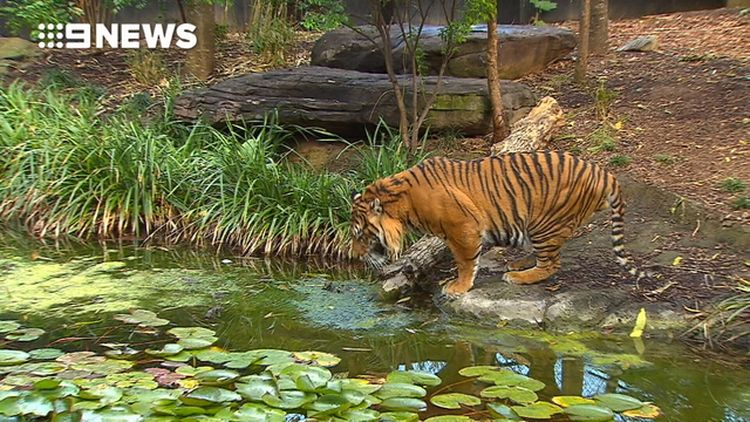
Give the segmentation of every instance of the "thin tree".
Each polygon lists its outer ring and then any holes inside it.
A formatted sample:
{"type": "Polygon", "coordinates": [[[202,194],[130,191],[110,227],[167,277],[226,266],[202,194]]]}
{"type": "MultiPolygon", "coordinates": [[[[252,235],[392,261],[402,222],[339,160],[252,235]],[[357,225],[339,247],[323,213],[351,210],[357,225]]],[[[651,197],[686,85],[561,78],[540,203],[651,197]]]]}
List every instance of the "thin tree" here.
{"type": "Polygon", "coordinates": [[[497,9],[493,0],[492,5],[489,9],[491,12],[487,20],[487,74],[488,90],[491,107],[491,114],[493,126],[493,143],[500,142],[507,137],[510,131],[507,123],[504,118],[504,114],[499,73],[499,52],[497,30],[497,9]]]}
{"type": "Polygon", "coordinates": [[[188,74],[192,75],[201,80],[206,80],[212,75],[215,67],[215,38],[214,33],[215,29],[214,12],[214,7],[212,3],[204,0],[190,0],[188,3],[188,16],[192,24],[196,25],[196,31],[197,43],[194,48],[188,50],[186,60],[186,70],[188,74]]]}
{"type": "Polygon", "coordinates": [[[589,38],[590,42],[590,54],[602,54],[606,53],[608,46],[608,0],[592,0],[590,22],[590,34],[589,38]]]}
{"type": "Polygon", "coordinates": [[[590,27],[591,7],[591,0],[582,0],[581,7],[579,25],[579,35],[578,58],[575,69],[574,79],[579,84],[584,84],[586,80],[587,65],[588,65],[590,27]]]}

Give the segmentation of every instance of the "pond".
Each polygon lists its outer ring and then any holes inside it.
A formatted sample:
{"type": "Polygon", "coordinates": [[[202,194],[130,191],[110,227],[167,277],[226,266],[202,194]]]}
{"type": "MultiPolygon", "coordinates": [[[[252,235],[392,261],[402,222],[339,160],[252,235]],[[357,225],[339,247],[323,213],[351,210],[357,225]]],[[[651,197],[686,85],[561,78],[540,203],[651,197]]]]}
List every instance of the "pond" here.
{"type": "MultiPolygon", "coordinates": [[[[306,264],[238,258],[187,249],[143,248],[133,245],[96,244],[69,246],[44,246],[23,237],[6,235],[0,246],[0,321],[16,320],[21,326],[43,328],[45,333],[29,341],[0,342],[0,349],[31,350],[56,347],[66,352],[91,351],[100,354],[113,350],[125,353],[130,349],[162,348],[176,339],[166,332],[174,327],[206,327],[216,334],[215,346],[232,351],[263,349],[329,352],[342,360],[329,368],[333,376],[356,377],[365,375],[374,383],[394,370],[408,370],[437,375],[442,381],[438,387],[425,382],[427,404],[435,394],[463,393],[479,397],[489,385],[458,373],[463,368],[485,364],[541,381],[535,393],[544,401],[562,395],[591,397],[607,393],[621,393],[658,406],[662,412],[657,421],[741,421],[750,419],[750,370],[732,362],[720,362],[693,353],[675,340],[671,342],[584,333],[556,336],[539,332],[523,332],[460,321],[431,309],[428,299],[391,303],[380,301],[376,287],[362,271],[340,265],[306,264]],[[123,315],[139,309],[156,312],[165,325],[147,323],[140,326],[122,321],[123,315]]],[[[419,415],[422,420],[441,414],[462,414],[480,419],[489,417],[484,404],[452,411],[431,404],[419,415]]],[[[23,379],[0,366],[0,403],[0,421],[9,390],[23,390],[23,379]]],[[[139,356],[136,366],[160,367],[161,358],[139,356]]],[[[617,413],[614,420],[640,420],[617,413]]],[[[552,420],[569,420],[559,413],[552,420]]],[[[207,365],[192,358],[188,363],[207,365]]]]}

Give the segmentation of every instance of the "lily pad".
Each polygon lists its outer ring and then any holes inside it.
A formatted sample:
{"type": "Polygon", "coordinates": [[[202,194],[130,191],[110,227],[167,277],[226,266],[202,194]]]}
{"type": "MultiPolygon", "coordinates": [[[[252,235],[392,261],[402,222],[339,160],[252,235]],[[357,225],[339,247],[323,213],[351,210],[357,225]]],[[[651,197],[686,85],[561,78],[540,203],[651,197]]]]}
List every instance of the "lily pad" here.
{"type": "Polygon", "coordinates": [[[343,396],[334,394],[320,396],[320,397],[306,406],[309,411],[308,415],[317,419],[321,417],[346,410],[350,408],[352,404],[343,396]]]}
{"type": "Polygon", "coordinates": [[[181,352],[184,348],[182,345],[174,343],[169,343],[164,345],[161,349],[146,349],[145,352],[151,355],[162,357],[170,356],[175,355],[181,352]]]}
{"type": "Polygon", "coordinates": [[[427,393],[425,389],[416,385],[404,383],[385,383],[375,394],[375,396],[384,400],[391,398],[420,398],[425,397],[427,393]]]}
{"type": "Polygon", "coordinates": [[[291,354],[296,360],[308,363],[310,363],[326,367],[332,367],[337,365],[341,360],[340,358],[332,354],[323,352],[315,351],[308,351],[304,352],[295,352],[291,354]]]}
{"type": "Polygon", "coordinates": [[[22,326],[18,323],[14,321],[6,320],[0,320],[0,333],[6,333],[15,331],[19,328],[22,326]]]}
{"type": "Polygon", "coordinates": [[[366,380],[354,378],[345,379],[339,380],[340,386],[342,390],[349,390],[358,391],[366,395],[372,394],[378,391],[383,386],[380,384],[373,384],[366,380]]]}
{"type": "Polygon", "coordinates": [[[485,375],[490,373],[501,372],[510,372],[509,370],[496,366],[469,366],[471,367],[466,367],[459,370],[459,374],[466,377],[476,377],[485,375]]]}
{"type": "Polygon", "coordinates": [[[39,349],[32,350],[28,353],[33,359],[40,360],[52,360],[57,358],[63,355],[63,353],[60,349],[52,348],[41,348],[39,349]]]}
{"type": "Polygon", "coordinates": [[[459,409],[463,406],[475,406],[481,404],[481,399],[475,396],[459,393],[449,393],[447,394],[442,394],[431,397],[430,402],[436,406],[448,409],[459,409]]]}
{"type": "Polygon", "coordinates": [[[179,338],[178,343],[186,349],[200,349],[208,347],[218,341],[214,331],[203,327],[178,327],[170,329],[170,330],[167,332],[179,338]]]}
{"type": "Polygon", "coordinates": [[[564,409],[564,412],[571,421],[580,422],[606,422],[612,420],[615,414],[610,409],[599,406],[587,404],[579,404],[577,405],[572,405],[564,409]]]}
{"type": "Polygon", "coordinates": [[[623,394],[609,393],[611,394],[603,394],[592,397],[598,405],[608,408],[615,412],[622,412],[624,411],[638,409],[644,406],[644,403],[639,400],[623,394]]]}
{"type": "Polygon", "coordinates": [[[235,401],[239,401],[243,398],[238,394],[232,391],[226,389],[215,387],[200,387],[179,398],[184,403],[193,406],[206,406],[235,401]]]}
{"type": "Polygon", "coordinates": [[[623,415],[628,417],[639,418],[652,419],[657,417],[661,415],[660,408],[652,404],[646,404],[638,409],[629,410],[622,412],[623,415]]]}
{"type": "Polygon", "coordinates": [[[205,366],[195,367],[188,365],[183,366],[179,367],[174,371],[178,374],[186,376],[194,376],[202,372],[213,370],[214,368],[210,366],[205,366]]]}
{"type": "Polygon", "coordinates": [[[294,409],[302,407],[302,406],[315,400],[317,396],[315,394],[292,390],[280,391],[278,396],[266,395],[262,396],[262,401],[268,405],[276,408],[285,409],[294,409]]]}
{"type": "Polygon", "coordinates": [[[293,362],[294,360],[292,353],[284,350],[274,349],[259,349],[252,352],[258,353],[262,356],[261,359],[256,362],[256,364],[265,366],[289,362],[293,362]]]}
{"type": "Polygon", "coordinates": [[[529,404],[534,402],[539,399],[536,393],[523,387],[509,386],[493,386],[485,389],[480,392],[480,396],[487,398],[506,398],[518,404],[529,404]]]}
{"type": "Polygon", "coordinates": [[[419,416],[417,413],[407,412],[385,412],[380,415],[381,421],[386,422],[415,422],[419,421],[419,416]]]}
{"type": "Polygon", "coordinates": [[[245,403],[233,414],[237,420],[244,420],[262,422],[284,422],[286,414],[283,410],[272,408],[263,404],[251,403],[245,403]]]}
{"type": "Polygon", "coordinates": [[[387,375],[386,380],[390,383],[405,383],[416,384],[426,386],[437,386],[441,384],[441,379],[435,375],[427,373],[415,371],[393,371],[387,375]]]}
{"type": "Polygon", "coordinates": [[[342,418],[343,418],[347,421],[353,422],[357,422],[376,421],[380,419],[380,413],[374,410],[370,409],[349,409],[341,413],[342,418]]]}
{"type": "Polygon", "coordinates": [[[427,404],[422,400],[416,398],[400,397],[394,397],[383,400],[379,405],[383,409],[394,411],[421,412],[427,410],[427,404]]]}
{"type": "Polygon", "coordinates": [[[479,380],[485,382],[490,382],[497,385],[508,386],[516,386],[525,388],[529,390],[536,391],[542,390],[546,385],[542,382],[523,375],[508,371],[499,371],[497,372],[493,372],[480,376],[479,380]]]}
{"type": "Polygon", "coordinates": [[[45,330],[37,328],[21,328],[7,334],[5,337],[7,340],[16,341],[27,342],[35,340],[45,333],[45,330]]]}
{"type": "Polygon", "coordinates": [[[209,385],[218,386],[228,384],[232,382],[238,378],[240,374],[234,371],[228,370],[218,369],[220,370],[214,370],[202,372],[198,373],[195,377],[201,384],[205,385],[209,385]]]}
{"type": "Polygon", "coordinates": [[[273,379],[269,379],[261,376],[252,375],[248,377],[243,377],[243,383],[236,383],[236,391],[241,395],[247,399],[255,401],[262,401],[264,395],[278,396],[278,390],[276,384],[273,379]]]}
{"type": "Polygon", "coordinates": [[[551,403],[545,402],[538,402],[524,406],[513,406],[512,408],[514,412],[523,418],[540,419],[549,419],[554,415],[563,411],[563,409],[551,403]]]}
{"type": "Polygon", "coordinates": [[[595,401],[591,399],[584,398],[580,396],[554,396],[551,401],[556,404],[564,408],[576,405],[594,405],[595,401]]]}
{"type": "Polygon", "coordinates": [[[228,361],[232,359],[231,353],[227,352],[222,349],[217,347],[213,347],[208,349],[195,351],[193,353],[196,358],[202,361],[216,364],[220,364],[228,361]]]}
{"type": "Polygon", "coordinates": [[[159,318],[156,313],[146,310],[138,309],[133,311],[129,314],[118,314],[114,315],[114,319],[122,321],[129,324],[135,324],[148,327],[157,327],[167,325],[170,321],[165,319],[159,318]]]}
{"type": "Polygon", "coordinates": [[[511,407],[501,403],[494,402],[490,403],[487,403],[487,407],[490,412],[492,416],[506,420],[520,420],[520,418],[511,407]]]}
{"type": "Polygon", "coordinates": [[[17,365],[27,361],[31,356],[27,353],[22,351],[5,349],[0,349],[0,366],[4,366],[17,365]]]}
{"type": "Polygon", "coordinates": [[[325,368],[321,367],[296,364],[292,364],[284,368],[280,373],[281,376],[289,377],[293,380],[298,389],[310,392],[314,391],[325,386],[332,377],[331,372],[325,368]]]}
{"type": "Polygon", "coordinates": [[[425,420],[425,422],[461,422],[472,421],[474,420],[466,416],[456,415],[442,415],[431,417],[425,420]]]}

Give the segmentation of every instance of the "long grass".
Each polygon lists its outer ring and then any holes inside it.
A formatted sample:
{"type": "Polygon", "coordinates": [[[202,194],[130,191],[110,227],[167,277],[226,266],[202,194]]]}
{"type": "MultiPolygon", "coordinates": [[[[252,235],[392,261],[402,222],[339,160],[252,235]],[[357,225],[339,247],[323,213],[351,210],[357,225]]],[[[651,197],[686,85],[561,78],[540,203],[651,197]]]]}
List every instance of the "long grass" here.
{"type": "Polygon", "coordinates": [[[363,170],[342,174],[314,170],[304,164],[293,164],[285,158],[289,152],[284,142],[295,133],[277,125],[270,119],[255,125],[234,126],[221,131],[202,124],[184,126],[170,120],[169,114],[146,121],[126,112],[106,115],[97,98],[54,89],[34,90],[15,84],[0,91],[0,221],[21,223],[34,235],[44,237],[71,235],[84,238],[112,239],[129,237],[231,247],[248,254],[285,255],[311,254],[344,257],[347,249],[351,190],[360,190],[375,179],[404,169],[422,157],[409,155],[400,145],[398,134],[380,130],[376,135],[383,143],[382,148],[358,148],[363,170]]]}

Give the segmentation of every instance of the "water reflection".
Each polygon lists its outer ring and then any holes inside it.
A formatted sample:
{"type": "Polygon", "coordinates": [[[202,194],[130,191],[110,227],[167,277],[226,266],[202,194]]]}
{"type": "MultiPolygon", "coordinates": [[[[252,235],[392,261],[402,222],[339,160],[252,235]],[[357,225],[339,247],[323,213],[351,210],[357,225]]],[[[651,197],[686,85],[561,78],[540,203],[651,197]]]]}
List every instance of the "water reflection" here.
{"type": "Polygon", "coordinates": [[[9,294],[0,298],[0,318],[25,319],[29,325],[47,328],[51,338],[78,336],[85,339],[64,345],[71,348],[93,347],[88,341],[109,333],[113,326],[111,314],[125,310],[117,306],[150,308],[179,326],[199,325],[213,328],[219,335],[223,346],[230,349],[279,348],[294,350],[321,350],[338,354],[343,360],[336,370],[352,376],[362,374],[384,375],[395,369],[409,369],[435,374],[444,379],[440,389],[477,395],[486,386],[461,376],[457,371],[470,365],[497,365],[544,382],[543,399],[559,395],[592,395],[608,392],[622,392],[657,403],[665,412],[664,421],[750,421],[750,370],[737,366],[731,367],[694,355],[679,345],[647,341],[643,354],[627,338],[576,335],[556,337],[536,332],[518,333],[506,330],[484,329],[437,315],[422,305],[409,310],[379,301],[377,292],[370,283],[364,282],[358,269],[322,262],[295,263],[250,259],[184,249],[139,248],[137,244],[41,245],[26,238],[0,240],[0,283],[9,294]],[[20,303],[13,297],[52,298],[72,289],[76,294],[65,300],[33,302],[33,307],[20,303]],[[103,263],[117,263],[94,272],[103,263]]]}

